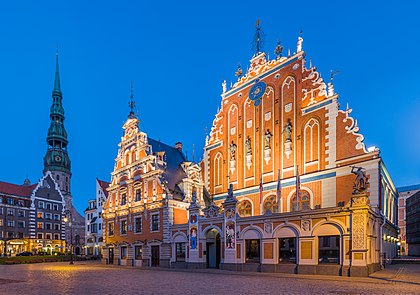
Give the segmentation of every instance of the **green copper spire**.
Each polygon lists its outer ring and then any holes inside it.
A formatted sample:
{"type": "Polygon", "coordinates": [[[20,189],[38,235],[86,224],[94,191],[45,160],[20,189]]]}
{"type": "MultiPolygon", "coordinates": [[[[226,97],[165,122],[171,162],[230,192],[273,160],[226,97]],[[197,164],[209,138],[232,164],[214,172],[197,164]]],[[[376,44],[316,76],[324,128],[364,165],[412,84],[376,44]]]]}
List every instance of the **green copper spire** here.
{"type": "Polygon", "coordinates": [[[47,152],[44,158],[44,174],[46,171],[61,172],[71,175],[70,168],[70,161],[67,150],[68,141],[67,137],[67,133],[64,126],[64,109],[62,105],[62,96],[59,73],[58,52],[56,54],[56,66],[54,86],[52,93],[52,104],[50,110],[50,126],[48,130],[47,141],[48,146],[47,148],[47,152]]]}
{"type": "Polygon", "coordinates": [[[55,79],[54,83],[53,94],[56,93],[60,95],[62,95],[61,91],[60,82],[59,70],[58,55],[58,51],[57,49],[56,56],[56,64],[55,79]]]}

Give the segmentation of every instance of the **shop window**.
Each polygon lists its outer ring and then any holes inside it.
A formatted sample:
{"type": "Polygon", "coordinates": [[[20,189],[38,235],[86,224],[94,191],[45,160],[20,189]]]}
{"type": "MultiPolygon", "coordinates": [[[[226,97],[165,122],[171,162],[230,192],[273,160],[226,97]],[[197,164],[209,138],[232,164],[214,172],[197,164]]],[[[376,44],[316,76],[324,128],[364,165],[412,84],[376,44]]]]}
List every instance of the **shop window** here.
{"type": "Polygon", "coordinates": [[[176,243],[176,261],[179,262],[185,262],[186,252],[186,243],[184,242],[180,243],[176,243]]]}
{"type": "Polygon", "coordinates": [[[142,258],[142,246],[140,245],[136,245],[134,251],[136,261],[137,260],[141,260],[142,258]]]}
{"type": "Polygon", "coordinates": [[[279,241],[279,263],[296,263],[296,238],[280,238],[279,241]]]}
{"type": "Polygon", "coordinates": [[[263,213],[264,215],[267,211],[268,210],[273,213],[277,213],[278,211],[278,205],[276,200],[276,196],[274,195],[268,197],[264,200],[263,209],[263,213]]]}
{"type": "Polygon", "coordinates": [[[127,257],[127,246],[121,246],[120,249],[120,255],[121,259],[126,259],[127,257]]]}
{"type": "Polygon", "coordinates": [[[246,262],[249,263],[259,263],[260,261],[260,240],[258,239],[253,239],[249,240],[246,240],[246,262]]]}
{"type": "Polygon", "coordinates": [[[292,199],[290,211],[295,211],[310,210],[310,196],[308,191],[304,190],[300,190],[299,193],[299,198],[296,198],[296,192],[294,195],[292,199]]]}
{"type": "Polygon", "coordinates": [[[252,216],[252,205],[250,201],[246,200],[240,202],[238,206],[238,212],[241,217],[247,217],[252,216]]]}
{"type": "Polygon", "coordinates": [[[339,264],[340,262],[340,236],[322,236],[320,237],[319,238],[319,263],[326,263],[339,264]]]}

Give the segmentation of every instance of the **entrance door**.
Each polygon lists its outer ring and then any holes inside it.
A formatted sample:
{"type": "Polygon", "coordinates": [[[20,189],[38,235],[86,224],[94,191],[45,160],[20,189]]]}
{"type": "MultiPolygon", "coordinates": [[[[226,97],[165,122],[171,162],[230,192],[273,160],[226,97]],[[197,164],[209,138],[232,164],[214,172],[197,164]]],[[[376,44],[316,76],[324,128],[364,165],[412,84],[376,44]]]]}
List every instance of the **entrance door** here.
{"type": "Polygon", "coordinates": [[[114,258],[114,248],[108,248],[108,262],[109,264],[113,264],[114,258]]]}
{"type": "Polygon", "coordinates": [[[207,237],[206,248],[206,256],[207,268],[219,268],[221,255],[220,235],[217,231],[213,230],[208,233],[207,237]]]}
{"type": "Polygon", "coordinates": [[[151,246],[151,250],[152,258],[151,266],[159,266],[160,263],[159,258],[160,260],[159,246],[151,246]]]}

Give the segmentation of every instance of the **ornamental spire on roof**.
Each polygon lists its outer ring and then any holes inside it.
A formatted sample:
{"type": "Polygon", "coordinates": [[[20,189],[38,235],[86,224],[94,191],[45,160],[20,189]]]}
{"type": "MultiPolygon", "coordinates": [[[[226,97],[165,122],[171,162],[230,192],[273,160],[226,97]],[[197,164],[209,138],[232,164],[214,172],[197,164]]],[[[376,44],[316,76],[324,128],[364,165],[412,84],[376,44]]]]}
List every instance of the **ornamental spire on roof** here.
{"type": "Polygon", "coordinates": [[[257,20],[255,27],[256,27],[256,31],[254,36],[253,45],[253,49],[255,52],[255,56],[262,52],[261,51],[263,47],[264,43],[264,39],[265,35],[263,31],[262,32],[262,28],[260,25],[260,20],[257,20]]]}
{"type": "Polygon", "coordinates": [[[134,99],[133,88],[133,83],[131,80],[130,87],[130,96],[129,107],[130,109],[129,118],[136,118],[135,112],[134,111],[135,107],[135,103],[133,99],[134,99]]]}

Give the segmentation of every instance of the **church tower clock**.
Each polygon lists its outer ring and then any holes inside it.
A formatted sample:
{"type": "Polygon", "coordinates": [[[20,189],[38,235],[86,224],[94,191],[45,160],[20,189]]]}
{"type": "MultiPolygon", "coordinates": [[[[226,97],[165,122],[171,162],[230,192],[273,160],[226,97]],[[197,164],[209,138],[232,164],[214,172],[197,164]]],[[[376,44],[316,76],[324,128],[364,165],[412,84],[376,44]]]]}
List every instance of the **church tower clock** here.
{"type": "Polygon", "coordinates": [[[71,203],[71,162],[67,150],[68,143],[67,134],[64,125],[64,109],[62,105],[62,94],[60,85],[60,81],[58,59],[58,52],[56,58],[56,67],[54,87],[52,93],[52,104],[50,110],[50,126],[48,130],[47,141],[47,151],[44,160],[44,175],[47,171],[51,172],[65,198],[67,209],[71,203]]]}

